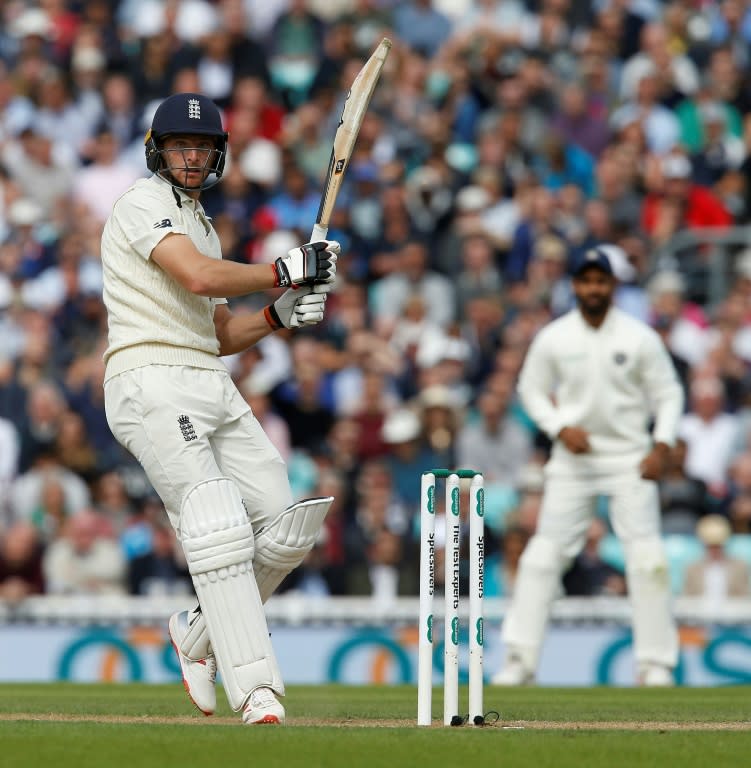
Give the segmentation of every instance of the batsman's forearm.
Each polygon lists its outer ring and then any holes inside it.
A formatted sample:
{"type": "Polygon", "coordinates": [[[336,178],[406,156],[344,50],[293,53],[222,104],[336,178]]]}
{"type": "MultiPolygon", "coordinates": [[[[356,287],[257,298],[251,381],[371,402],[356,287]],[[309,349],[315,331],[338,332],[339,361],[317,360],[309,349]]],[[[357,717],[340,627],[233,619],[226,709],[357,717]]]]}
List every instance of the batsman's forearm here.
{"type": "Polygon", "coordinates": [[[231,261],[212,259],[206,259],[195,272],[190,275],[190,285],[186,286],[190,291],[198,295],[209,297],[222,298],[240,296],[259,291],[272,289],[275,285],[275,274],[272,264],[243,264],[231,261]]]}
{"type": "Polygon", "coordinates": [[[217,337],[220,347],[219,356],[231,355],[242,351],[254,345],[263,338],[273,332],[262,310],[250,314],[231,315],[223,324],[216,324],[217,337]]]}

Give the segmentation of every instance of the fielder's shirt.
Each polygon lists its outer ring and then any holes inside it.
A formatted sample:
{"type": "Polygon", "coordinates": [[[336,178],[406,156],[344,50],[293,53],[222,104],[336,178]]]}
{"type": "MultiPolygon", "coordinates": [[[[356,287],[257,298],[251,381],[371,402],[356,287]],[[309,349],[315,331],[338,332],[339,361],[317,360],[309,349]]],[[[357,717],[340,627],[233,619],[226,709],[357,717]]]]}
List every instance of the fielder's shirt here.
{"type": "Polygon", "coordinates": [[[531,345],[520,374],[518,389],[522,403],[533,420],[555,442],[548,471],[555,473],[576,467],[604,473],[617,472],[636,467],[651,448],[652,440],[672,445],[676,438],[679,420],[683,409],[683,392],[664,344],[654,330],[615,307],[611,307],[599,329],[590,327],[577,308],[554,321],[538,332],[531,345]],[[590,453],[573,455],[556,438],[561,429],[567,426],[581,427],[589,433],[590,453]],[[651,437],[648,428],[653,417],[654,425],[651,437]]]}

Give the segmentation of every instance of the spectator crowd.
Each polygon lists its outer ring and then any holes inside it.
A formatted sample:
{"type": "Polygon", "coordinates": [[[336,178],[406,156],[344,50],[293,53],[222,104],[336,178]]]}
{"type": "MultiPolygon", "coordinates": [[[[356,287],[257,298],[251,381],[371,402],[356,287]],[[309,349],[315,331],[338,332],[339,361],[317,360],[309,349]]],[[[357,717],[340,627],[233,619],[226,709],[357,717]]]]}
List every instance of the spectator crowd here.
{"type": "MultiPolygon", "coordinates": [[[[225,178],[202,197],[228,260],[268,263],[309,237],[344,97],[357,71],[383,35],[395,43],[359,136],[329,232],[344,245],[338,279],[321,325],[295,334],[281,331],[225,361],[253,411],[287,462],[296,498],[331,494],[337,497],[315,550],[282,587],[311,594],[392,596],[417,593],[419,473],[433,467],[469,466],[485,473],[488,542],[487,595],[510,595],[520,554],[535,525],[548,446],[515,399],[516,378],[530,341],[543,324],[574,306],[567,270],[573,258],[593,245],[608,244],[619,283],[616,303],[660,331],[688,396],[680,437],[661,488],[665,533],[711,549],[714,564],[726,540],[751,540],[751,251],[734,239],[722,269],[701,236],[737,231],[751,222],[751,3],[746,0],[264,0],[96,0],[73,2],[12,0],[0,8],[0,597],[16,601],[28,594],[188,593],[191,581],[163,509],[136,462],[112,439],[103,410],[102,355],[106,342],[99,243],[103,223],[117,197],[146,172],[142,140],[157,104],[171,92],[198,91],[217,101],[230,135],[225,178]]],[[[593,524],[585,550],[563,582],[568,594],[624,594],[623,574],[608,556],[605,514],[593,524]]],[[[272,292],[231,300],[234,311],[251,311],[271,301],[272,292]]],[[[735,569],[732,593],[748,593],[748,569],[735,569]]],[[[703,578],[692,571],[692,594],[703,578]]]]}

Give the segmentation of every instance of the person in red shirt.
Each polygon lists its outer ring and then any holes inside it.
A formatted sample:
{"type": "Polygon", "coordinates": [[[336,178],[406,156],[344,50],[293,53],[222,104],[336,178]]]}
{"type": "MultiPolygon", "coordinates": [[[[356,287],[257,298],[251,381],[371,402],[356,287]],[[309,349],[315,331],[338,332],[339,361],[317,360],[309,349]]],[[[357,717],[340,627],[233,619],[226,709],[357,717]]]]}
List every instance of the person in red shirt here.
{"type": "Polygon", "coordinates": [[[650,235],[655,243],[664,243],[682,229],[693,229],[715,227],[727,227],[733,225],[733,217],[710,190],[691,181],[691,161],[683,154],[669,154],[661,160],[656,188],[645,198],[642,209],[641,222],[643,230],[650,235]]]}

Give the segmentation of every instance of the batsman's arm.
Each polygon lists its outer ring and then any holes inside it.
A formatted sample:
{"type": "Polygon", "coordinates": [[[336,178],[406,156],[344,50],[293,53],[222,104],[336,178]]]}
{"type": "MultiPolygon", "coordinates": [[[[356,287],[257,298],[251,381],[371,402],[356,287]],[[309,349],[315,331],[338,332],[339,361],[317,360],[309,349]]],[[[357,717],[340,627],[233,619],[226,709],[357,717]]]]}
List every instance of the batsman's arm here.
{"type": "Polygon", "coordinates": [[[332,282],[335,276],[339,244],[332,241],[306,244],[290,251],[286,257],[279,258],[272,264],[251,265],[210,258],[199,252],[187,235],[171,234],[162,239],[153,250],[151,256],[153,260],[187,290],[198,295],[210,297],[232,297],[276,287],[298,286],[332,282]]]}
{"type": "Polygon", "coordinates": [[[274,331],[272,327],[268,322],[263,310],[256,311],[251,313],[233,313],[226,304],[220,304],[215,307],[214,316],[214,323],[216,334],[220,347],[219,356],[235,354],[249,348],[274,331]]]}

